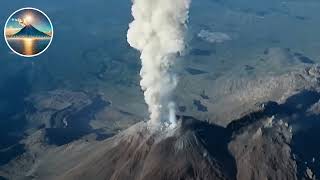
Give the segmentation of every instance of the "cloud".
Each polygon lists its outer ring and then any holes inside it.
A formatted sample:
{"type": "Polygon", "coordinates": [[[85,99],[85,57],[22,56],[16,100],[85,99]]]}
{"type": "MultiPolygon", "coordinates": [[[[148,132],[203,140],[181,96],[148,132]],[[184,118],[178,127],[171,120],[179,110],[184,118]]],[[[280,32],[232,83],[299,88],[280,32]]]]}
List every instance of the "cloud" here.
{"type": "Polygon", "coordinates": [[[228,34],[220,32],[211,32],[206,30],[202,30],[198,33],[198,37],[210,43],[221,43],[227,41],[232,40],[232,39],[228,34]]]}
{"type": "Polygon", "coordinates": [[[14,18],[13,18],[10,20],[17,22],[22,26],[24,26],[22,27],[26,26],[26,24],[25,20],[24,20],[20,18],[16,18],[18,19],[14,18]]]}
{"type": "Polygon", "coordinates": [[[21,28],[6,28],[5,31],[6,36],[10,36],[15,34],[20,31],[21,28]]]}

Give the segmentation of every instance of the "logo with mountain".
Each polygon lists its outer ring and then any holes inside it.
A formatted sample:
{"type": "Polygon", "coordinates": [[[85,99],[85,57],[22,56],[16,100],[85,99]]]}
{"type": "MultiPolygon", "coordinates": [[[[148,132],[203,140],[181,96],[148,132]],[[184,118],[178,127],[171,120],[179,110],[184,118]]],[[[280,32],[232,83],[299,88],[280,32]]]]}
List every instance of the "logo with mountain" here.
{"type": "Polygon", "coordinates": [[[49,18],[46,14],[39,10],[34,8],[23,8],[14,12],[8,19],[5,26],[4,33],[7,44],[12,51],[17,54],[26,57],[33,57],[39,55],[45,51],[50,46],[53,36],[53,27],[51,22],[49,18]]]}

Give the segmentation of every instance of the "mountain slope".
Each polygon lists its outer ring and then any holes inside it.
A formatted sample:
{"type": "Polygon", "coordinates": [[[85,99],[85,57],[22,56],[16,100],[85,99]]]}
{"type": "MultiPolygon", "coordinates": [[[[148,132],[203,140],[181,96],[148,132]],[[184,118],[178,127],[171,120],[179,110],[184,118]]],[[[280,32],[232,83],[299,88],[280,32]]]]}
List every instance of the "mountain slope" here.
{"type": "MultiPolygon", "coordinates": [[[[0,176],[10,179],[63,179],[67,180],[80,179],[131,179],[135,180],[156,179],[202,179],[206,180],[217,179],[236,179],[240,180],[255,179],[286,179],[290,180],[301,179],[316,179],[320,173],[319,169],[320,164],[317,158],[320,151],[320,146],[318,142],[320,123],[320,92],[319,79],[320,69],[318,66],[302,72],[304,76],[297,76],[303,80],[301,86],[305,89],[293,92],[286,96],[280,102],[268,101],[264,103],[254,104],[255,108],[248,112],[243,114],[241,118],[231,120],[225,128],[185,116],[179,119],[179,126],[175,129],[169,129],[161,131],[151,131],[146,122],[141,122],[103,141],[96,141],[93,134],[61,146],[48,146],[46,142],[45,129],[29,136],[27,140],[22,142],[26,148],[26,153],[11,162],[7,165],[0,168],[0,176]]],[[[116,122],[122,118],[115,118],[116,122]]],[[[60,106],[66,107],[63,102],[60,106]]],[[[45,100],[46,104],[52,104],[45,100]]],[[[65,93],[61,92],[62,98],[65,93]]],[[[126,115],[125,119],[131,117],[126,115]]]]}
{"type": "MultiPolygon", "coordinates": [[[[155,180],[170,179],[235,179],[235,164],[233,159],[226,149],[227,145],[224,139],[214,140],[213,138],[210,143],[206,136],[213,132],[218,133],[224,133],[219,127],[212,126],[190,118],[186,118],[177,129],[160,132],[153,132],[149,130],[146,123],[141,123],[129,129],[123,134],[105,142],[105,147],[109,147],[102,151],[98,150],[89,155],[88,158],[66,173],[55,179],[89,179],[93,177],[96,179],[115,179],[119,180],[132,179],[142,180],[155,179],[155,180]],[[217,145],[214,152],[212,147],[213,143],[217,145]]],[[[222,137],[223,136],[228,137],[225,133],[222,137]]]]}
{"type": "Polygon", "coordinates": [[[43,32],[42,32],[36,28],[31,25],[27,25],[24,27],[18,32],[11,37],[50,37],[49,35],[43,32]]]}

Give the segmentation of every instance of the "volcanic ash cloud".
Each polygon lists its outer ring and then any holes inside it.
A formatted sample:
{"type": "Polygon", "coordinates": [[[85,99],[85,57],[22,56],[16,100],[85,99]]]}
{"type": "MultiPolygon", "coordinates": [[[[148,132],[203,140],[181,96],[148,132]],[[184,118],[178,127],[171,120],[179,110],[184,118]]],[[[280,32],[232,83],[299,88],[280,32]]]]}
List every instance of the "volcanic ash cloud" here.
{"type": "Polygon", "coordinates": [[[127,37],[128,43],[134,48],[141,52],[141,56],[142,68],[140,74],[142,79],[140,84],[144,92],[145,100],[148,105],[150,114],[150,122],[155,125],[168,122],[173,126],[175,125],[175,106],[173,101],[172,103],[172,95],[177,83],[177,78],[174,72],[174,66],[176,63],[177,56],[185,49],[185,36],[186,26],[191,0],[133,0],[132,13],[134,20],[129,26],[127,37]]]}

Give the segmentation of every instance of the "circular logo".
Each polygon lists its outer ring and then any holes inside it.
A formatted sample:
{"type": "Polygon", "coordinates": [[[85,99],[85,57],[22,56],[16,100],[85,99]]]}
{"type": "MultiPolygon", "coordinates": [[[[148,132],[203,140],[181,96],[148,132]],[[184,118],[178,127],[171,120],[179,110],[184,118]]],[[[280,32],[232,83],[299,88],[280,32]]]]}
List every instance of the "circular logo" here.
{"type": "Polygon", "coordinates": [[[37,56],[43,53],[50,45],[52,41],[53,37],[53,27],[51,22],[48,16],[43,12],[37,9],[33,8],[23,8],[16,11],[10,16],[6,22],[4,30],[4,36],[7,44],[12,51],[17,54],[24,57],[32,57],[37,56]]]}

